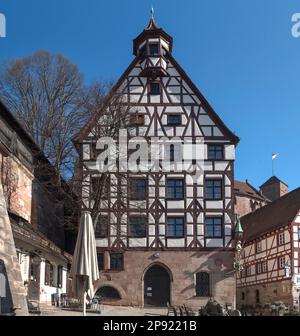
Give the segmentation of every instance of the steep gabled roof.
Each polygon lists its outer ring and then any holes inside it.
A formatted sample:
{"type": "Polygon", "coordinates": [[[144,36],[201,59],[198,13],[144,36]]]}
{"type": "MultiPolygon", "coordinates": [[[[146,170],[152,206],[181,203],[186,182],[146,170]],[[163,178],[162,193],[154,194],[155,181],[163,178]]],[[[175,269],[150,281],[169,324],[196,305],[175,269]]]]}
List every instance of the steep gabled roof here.
{"type": "MultiPolygon", "coordinates": [[[[171,53],[167,53],[166,58],[170,60],[173,65],[178,72],[183,78],[187,84],[193,90],[195,94],[201,102],[202,105],[208,114],[216,124],[231,140],[235,145],[240,141],[239,137],[234,134],[224,123],[211,106],[199,90],[186,73],[177,62],[174,58],[171,53]]],[[[126,77],[131,71],[140,59],[140,56],[136,56],[112,89],[110,93],[104,103],[104,105],[107,104],[114,93],[117,92],[126,77]]],[[[78,134],[74,137],[73,142],[77,149],[77,144],[89,134],[95,122],[95,118],[98,116],[92,116],[86,125],[80,130],[78,134]]]]}
{"type": "Polygon", "coordinates": [[[253,186],[246,180],[246,182],[235,180],[234,183],[234,191],[235,195],[242,196],[244,196],[254,198],[263,201],[270,201],[263,195],[253,186]]]}
{"type": "Polygon", "coordinates": [[[177,62],[171,54],[172,53],[167,53],[167,57],[173,64],[175,68],[184,79],[188,85],[193,90],[195,94],[199,99],[200,100],[203,107],[211,118],[215,121],[216,125],[220,127],[224,132],[231,139],[234,144],[236,144],[240,141],[239,137],[234,134],[225,124],[222,120],[214,110],[200,91],[190,78],[177,62]]]}
{"type": "Polygon", "coordinates": [[[288,185],[284,182],[275,176],[272,176],[272,177],[268,179],[265,183],[260,186],[260,188],[265,187],[263,186],[271,185],[275,183],[281,183],[288,187],[288,185]]]}
{"type": "Polygon", "coordinates": [[[271,203],[259,209],[252,213],[246,215],[241,218],[241,223],[243,227],[244,233],[244,237],[245,243],[255,239],[264,234],[270,233],[275,230],[290,224],[293,221],[300,210],[300,188],[298,188],[293,191],[285,195],[271,203]]]}

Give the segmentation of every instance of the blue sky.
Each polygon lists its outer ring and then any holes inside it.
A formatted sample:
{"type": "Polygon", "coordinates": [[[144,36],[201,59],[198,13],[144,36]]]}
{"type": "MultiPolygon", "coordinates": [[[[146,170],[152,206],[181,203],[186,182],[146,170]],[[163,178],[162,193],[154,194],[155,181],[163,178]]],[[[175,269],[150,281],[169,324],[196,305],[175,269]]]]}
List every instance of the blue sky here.
{"type": "Polygon", "coordinates": [[[294,13],[300,12],[300,0],[166,0],[162,1],[154,0],[145,1],[139,0],[116,1],[84,0],[0,0],[0,12],[5,14],[7,21],[7,39],[0,39],[0,62],[10,58],[25,56],[41,49],[62,53],[78,66],[88,82],[100,78],[107,79],[118,78],[132,59],[132,39],[137,36],[148,23],[151,4],[154,5],[156,23],[174,37],[174,50],[173,54],[227,125],[242,139],[238,146],[235,173],[237,179],[247,179],[257,187],[271,176],[271,152],[281,153],[275,164],[275,174],[289,185],[291,190],[300,185],[300,155],[299,151],[300,139],[300,39],[293,38],[291,31],[292,25],[291,18],[294,13]]]}

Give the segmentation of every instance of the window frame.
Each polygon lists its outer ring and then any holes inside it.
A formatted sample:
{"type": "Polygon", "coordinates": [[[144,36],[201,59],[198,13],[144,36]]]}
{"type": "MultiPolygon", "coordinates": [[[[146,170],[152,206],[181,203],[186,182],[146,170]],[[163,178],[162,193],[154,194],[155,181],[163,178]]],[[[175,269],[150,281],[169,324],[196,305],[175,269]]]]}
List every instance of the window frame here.
{"type": "Polygon", "coordinates": [[[147,236],[147,217],[145,216],[132,215],[130,216],[129,214],[128,221],[128,237],[131,238],[146,238],[147,236]],[[143,227],[144,233],[143,235],[133,234],[132,231],[133,223],[129,222],[133,219],[142,219],[144,220],[143,227]]]}
{"type": "Polygon", "coordinates": [[[110,255],[110,271],[116,271],[114,272],[124,271],[124,254],[120,252],[111,252],[110,255]],[[117,255],[121,257],[122,264],[120,268],[112,268],[112,256],[116,256],[117,255]]]}
{"type": "Polygon", "coordinates": [[[139,177],[133,178],[131,177],[129,181],[129,199],[133,201],[143,201],[147,200],[148,194],[148,179],[143,177],[139,177]],[[142,181],[145,183],[145,187],[144,194],[143,198],[137,197],[137,195],[134,190],[134,184],[139,182],[142,181]]]}
{"type": "Polygon", "coordinates": [[[285,269],[285,265],[286,261],[285,258],[286,260],[285,256],[281,256],[279,257],[278,258],[278,269],[285,269]],[[283,263],[282,265],[282,261],[283,259],[283,263]]]}
{"type": "Polygon", "coordinates": [[[96,217],[95,232],[95,239],[107,238],[109,235],[109,226],[110,220],[109,222],[110,217],[109,214],[104,214],[106,215],[100,214],[99,213],[97,217],[96,217]],[[99,219],[102,219],[100,218],[105,218],[107,219],[106,226],[106,234],[99,234],[97,233],[101,231],[97,231],[98,223],[99,219]]]}
{"type": "Polygon", "coordinates": [[[50,287],[55,287],[54,280],[54,266],[49,260],[45,260],[44,280],[44,285],[50,287]]]}
{"type": "Polygon", "coordinates": [[[180,238],[184,238],[185,236],[185,217],[183,216],[167,216],[167,233],[166,237],[169,238],[173,239],[180,238]],[[180,235],[176,235],[176,228],[180,227],[181,225],[180,235]],[[169,233],[170,229],[168,228],[173,227],[174,229],[174,235],[172,235],[169,233]],[[177,224],[176,221],[178,219],[182,220],[182,224],[177,224]],[[169,224],[169,220],[175,220],[175,224],[169,224]]]}
{"type": "Polygon", "coordinates": [[[161,86],[160,82],[156,81],[153,81],[149,83],[149,94],[152,95],[160,95],[161,93],[161,86]],[[153,85],[157,85],[158,89],[159,90],[154,92],[152,89],[153,89],[153,85]]]}
{"type": "Polygon", "coordinates": [[[261,253],[262,251],[262,242],[261,241],[257,241],[255,244],[255,249],[256,253],[261,253]]]}
{"type": "Polygon", "coordinates": [[[63,286],[63,267],[62,265],[58,265],[57,268],[57,286],[58,288],[62,288],[63,286]]]}
{"type": "Polygon", "coordinates": [[[205,200],[212,201],[219,201],[223,200],[224,193],[223,190],[223,180],[224,179],[207,177],[206,179],[205,177],[205,195],[204,195],[205,200]],[[212,190],[213,192],[212,197],[208,197],[207,194],[207,188],[213,189],[212,190]],[[216,194],[215,188],[219,188],[220,190],[220,197],[216,197],[217,192],[216,194]],[[213,184],[217,182],[220,182],[220,186],[217,187],[213,184]],[[210,185],[208,188],[208,183],[211,183],[212,181],[213,185],[212,188],[210,185]]]}
{"type": "Polygon", "coordinates": [[[211,278],[209,273],[207,272],[198,272],[196,273],[195,274],[195,296],[201,298],[210,297],[211,293],[211,278]],[[207,276],[206,283],[205,283],[203,279],[202,284],[202,288],[205,284],[207,287],[203,292],[204,292],[203,294],[201,293],[200,288],[201,283],[197,283],[200,281],[199,276],[204,274],[207,276]]]}
{"type": "Polygon", "coordinates": [[[166,185],[166,199],[169,200],[174,200],[178,201],[179,200],[184,200],[185,196],[185,179],[183,178],[167,178],[166,185]],[[176,191],[176,184],[175,185],[173,188],[175,191],[174,197],[169,196],[169,187],[169,182],[179,182],[181,181],[182,183],[182,193],[181,197],[176,197],[177,192],[176,191]]]}
{"type": "Polygon", "coordinates": [[[173,113],[175,114],[168,114],[167,117],[167,126],[174,127],[183,125],[182,124],[182,116],[181,114],[177,114],[173,113]],[[173,117],[178,117],[180,118],[179,122],[180,121],[179,123],[177,122],[178,123],[174,122],[170,122],[170,118],[172,118],[173,117]]]}
{"type": "Polygon", "coordinates": [[[130,114],[129,119],[129,125],[132,127],[141,127],[145,125],[145,115],[141,113],[133,113],[135,114],[130,114]]]}
{"type": "MultiPolygon", "coordinates": [[[[110,195],[110,186],[111,188],[110,181],[110,176],[108,175],[106,176],[105,177],[105,182],[104,182],[102,191],[101,195],[101,199],[105,200],[109,199],[110,195]]],[[[90,194],[92,199],[95,192],[98,196],[99,190],[95,190],[94,187],[95,181],[99,181],[102,177],[103,176],[92,176],[91,174],[90,181],[90,194]]]]}
{"type": "Polygon", "coordinates": [[[284,231],[280,232],[279,232],[277,236],[278,246],[286,245],[285,244],[285,235],[284,231]]]}
{"type": "Polygon", "coordinates": [[[148,48],[149,54],[148,52],[149,57],[159,57],[161,55],[160,48],[160,44],[157,42],[151,42],[148,44],[148,48]],[[157,53],[152,53],[151,51],[151,47],[153,47],[153,46],[157,47],[157,53]]]}
{"type": "Polygon", "coordinates": [[[208,144],[207,153],[208,160],[213,160],[217,161],[219,160],[221,161],[225,159],[225,157],[224,144],[208,144]],[[213,152],[214,152],[214,157],[211,157],[210,155],[212,146],[213,147],[221,147],[221,153],[221,157],[219,159],[215,153],[220,152],[215,149],[213,152]]]}
{"type": "Polygon", "coordinates": [[[205,238],[214,239],[222,239],[224,236],[224,220],[222,216],[206,216],[204,221],[205,227],[205,238]],[[215,225],[216,227],[217,225],[213,223],[212,225],[210,224],[207,225],[207,220],[209,220],[211,219],[215,220],[216,219],[220,220],[221,223],[217,226],[221,226],[220,227],[220,236],[216,236],[215,233],[215,225]],[[212,226],[213,228],[213,235],[208,235],[207,232],[207,226],[212,226]]]}

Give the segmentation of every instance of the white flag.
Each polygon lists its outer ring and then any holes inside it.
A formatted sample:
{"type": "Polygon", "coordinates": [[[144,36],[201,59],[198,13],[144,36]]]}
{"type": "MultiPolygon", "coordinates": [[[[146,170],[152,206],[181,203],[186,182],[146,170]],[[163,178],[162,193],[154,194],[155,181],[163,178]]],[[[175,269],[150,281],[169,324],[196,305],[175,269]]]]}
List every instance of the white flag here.
{"type": "Polygon", "coordinates": [[[278,153],[276,154],[272,154],[272,160],[276,159],[279,155],[278,153]]]}

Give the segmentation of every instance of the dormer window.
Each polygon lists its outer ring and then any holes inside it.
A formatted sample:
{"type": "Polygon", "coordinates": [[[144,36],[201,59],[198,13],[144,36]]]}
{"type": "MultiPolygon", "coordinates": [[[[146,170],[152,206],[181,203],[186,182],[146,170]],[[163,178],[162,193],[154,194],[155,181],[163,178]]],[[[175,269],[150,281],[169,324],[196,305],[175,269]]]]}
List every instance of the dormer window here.
{"type": "Polygon", "coordinates": [[[150,94],[153,95],[159,95],[160,93],[160,84],[157,82],[154,82],[150,83],[150,94]]]}
{"type": "Polygon", "coordinates": [[[149,44],[149,55],[152,56],[158,56],[159,54],[159,44],[157,43],[153,43],[149,44]]]}

